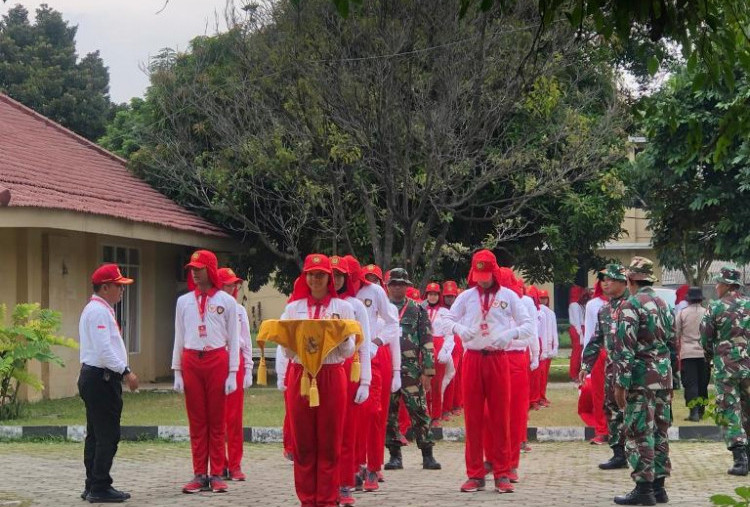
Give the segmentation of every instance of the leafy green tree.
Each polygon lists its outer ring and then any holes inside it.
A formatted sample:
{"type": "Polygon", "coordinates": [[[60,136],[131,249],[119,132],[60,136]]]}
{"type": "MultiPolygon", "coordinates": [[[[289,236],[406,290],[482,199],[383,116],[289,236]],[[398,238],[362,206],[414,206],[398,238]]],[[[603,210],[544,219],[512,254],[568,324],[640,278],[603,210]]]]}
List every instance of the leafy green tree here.
{"type": "Polygon", "coordinates": [[[670,80],[661,92],[644,100],[641,106],[643,132],[648,136],[645,150],[639,155],[632,172],[633,185],[648,214],[653,235],[653,242],[662,264],[668,268],[679,269],[692,284],[704,283],[712,261],[716,259],[744,262],[750,258],[750,215],[746,204],[750,195],[750,146],[746,139],[737,138],[728,144],[721,140],[728,127],[726,120],[716,111],[728,111],[738,103],[746,103],[750,90],[747,74],[738,67],[733,88],[712,87],[696,89],[694,85],[694,73],[684,69],[670,80]],[[723,152],[719,155],[714,148],[717,143],[723,152]]]}
{"type": "Polygon", "coordinates": [[[27,370],[28,361],[34,360],[44,363],[53,363],[63,367],[63,362],[53,351],[52,346],[78,348],[77,342],[59,335],[60,325],[60,313],[40,308],[39,304],[18,304],[10,317],[10,322],[6,323],[7,306],[0,304],[0,420],[17,418],[21,406],[18,398],[19,386],[25,384],[37,390],[43,389],[42,380],[27,370]]]}
{"type": "Polygon", "coordinates": [[[27,106],[85,137],[94,141],[101,136],[109,119],[112,106],[108,95],[109,75],[98,52],[89,53],[79,60],[75,47],[76,27],[69,26],[60,13],[43,4],[37,10],[34,24],[29,21],[27,10],[21,4],[12,8],[0,19],[0,90],[27,106]]]}

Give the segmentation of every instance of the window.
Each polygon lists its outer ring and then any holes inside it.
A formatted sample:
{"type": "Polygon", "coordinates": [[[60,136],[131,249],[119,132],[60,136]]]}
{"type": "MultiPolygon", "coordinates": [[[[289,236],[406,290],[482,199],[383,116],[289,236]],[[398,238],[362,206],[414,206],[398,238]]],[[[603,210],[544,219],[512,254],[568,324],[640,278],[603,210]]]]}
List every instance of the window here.
{"type": "MultiPolygon", "coordinates": [[[[126,287],[122,301],[115,306],[115,313],[128,353],[140,353],[140,284],[135,284],[126,287]]],[[[103,247],[102,260],[106,263],[115,263],[119,266],[123,276],[139,280],[140,270],[140,250],[133,248],[107,245],[103,247]]]]}

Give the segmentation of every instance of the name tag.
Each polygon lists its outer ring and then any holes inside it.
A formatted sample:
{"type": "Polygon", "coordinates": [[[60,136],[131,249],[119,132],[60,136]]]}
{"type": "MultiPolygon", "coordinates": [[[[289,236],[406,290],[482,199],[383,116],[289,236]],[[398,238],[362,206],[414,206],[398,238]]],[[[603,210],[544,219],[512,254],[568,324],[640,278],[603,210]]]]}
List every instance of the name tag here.
{"type": "Polygon", "coordinates": [[[199,337],[203,339],[207,338],[207,326],[204,324],[200,324],[199,326],[198,324],[198,329],[199,337]]]}
{"type": "Polygon", "coordinates": [[[489,327],[487,323],[486,322],[482,322],[480,325],[481,334],[484,338],[485,337],[489,335],[489,330],[488,332],[489,327]]]}

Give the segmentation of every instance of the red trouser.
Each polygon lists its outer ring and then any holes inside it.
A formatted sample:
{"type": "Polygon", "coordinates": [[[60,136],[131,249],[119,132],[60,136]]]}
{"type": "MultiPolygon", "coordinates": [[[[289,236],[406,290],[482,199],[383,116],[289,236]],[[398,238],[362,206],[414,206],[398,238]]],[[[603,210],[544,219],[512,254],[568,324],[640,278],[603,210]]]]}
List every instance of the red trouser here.
{"type": "Polygon", "coordinates": [[[355,450],[361,414],[363,410],[362,405],[356,404],[354,401],[359,386],[359,382],[351,382],[350,377],[352,365],[352,359],[348,358],[344,364],[344,369],[347,381],[347,389],[341,451],[339,466],[339,485],[342,486],[354,487],[355,479],[355,474],[357,470],[356,454],[355,450]]]}
{"type": "Polygon", "coordinates": [[[438,355],[444,344],[444,338],[441,336],[433,336],[434,358],[435,369],[436,373],[431,380],[431,389],[427,396],[428,406],[428,413],[433,421],[437,421],[442,417],[444,404],[443,400],[442,385],[446,370],[446,365],[437,361],[438,355]]]}
{"type": "MultiPolygon", "coordinates": [[[[368,470],[376,472],[381,470],[384,460],[386,427],[389,410],[392,378],[393,377],[391,351],[389,346],[380,346],[372,364],[379,364],[381,388],[379,395],[379,399],[371,393],[372,402],[377,412],[372,418],[367,441],[367,462],[368,470]]],[[[375,367],[373,366],[373,383],[375,376],[375,367]]]]}
{"type": "Polygon", "coordinates": [[[225,409],[226,439],[226,451],[224,467],[229,469],[229,471],[237,471],[241,469],[241,463],[243,455],[243,444],[244,440],[243,421],[244,389],[243,389],[245,369],[244,368],[245,364],[244,357],[240,356],[240,362],[239,369],[237,373],[237,387],[236,391],[226,396],[225,409]]]}
{"type": "Polygon", "coordinates": [[[547,402],[549,401],[546,396],[549,374],[552,360],[550,358],[540,362],[541,378],[541,395],[540,397],[541,401],[547,402]]]}
{"type": "MultiPolygon", "coordinates": [[[[532,404],[538,404],[541,399],[541,394],[542,372],[541,361],[538,367],[534,371],[530,371],[529,376],[529,406],[532,404]]],[[[539,339],[540,347],[541,350],[541,339],[539,339]]]]}
{"type": "Polygon", "coordinates": [[[605,399],[605,373],[606,351],[602,349],[591,373],[592,387],[592,395],[593,413],[595,420],[595,431],[596,435],[608,435],[607,417],[604,409],[605,399]]]}
{"type": "Polygon", "coordinates": [[[454,335],[455,345],[452,354],[455,370],[455,376],[447,387],[444,396],[444,412],[448,412],[462,408],[462,371],[463,353],[464,351],[461,339],[458,335],[454,335]]]}
{"type": "Polygon", "coordinates": [[[210,461],[210,475],[221,475],[224,464],[225,428],[225,384],[228,374],[228,353],[226,349],[220,348],[209,351],[183,350],[182,357],[182,372],[184,383],[186,407],[189,425],[194,474],[203,475],[208,474],[210,461]]]}
{"type": "Polygon", "coordinates": [[[574,326],[570,326],[569,331],[572,349],[569,367],[569,377],[577,382],[580,373],[582,354],[582,349],[581,338],[578,334],[574,326]]]}
{"type": "Polygon", "coordinates": [[[320,400],[319,407],[310,407],[308,398],[300,395],[300,381],[304,371],[302,365],[290,363],[291,373],[288,386],[291,423],[294,442],[294,473],[296,493],[303,506],[329,507],[337,505],[338,497],[339,458],[341,453],[342,435],[346,407],[347,379],[342,365],[324,365],[316,377],[320,400]]]}
{"type": "Polygon", "coordinates": [[[530,361],[528,351],[513,351],[507,353],[510,382],[512,393],[510,400],[510,411],[512,415],[510,419],[510,452],[511,468],[518,468],[520,459],[520,446],[527,438],[529,395],[529,367],[530,361]]]}
{"type": "MultiPolygon", "coordinates": [[[[373,426],[375,426],[380,417],[381,407],[382,372],[379,358],[380,354],[378,349],[378,354],[371,359],[371,365],[372,377],[368,400],[362,405],[355,443],[355,461],[356,465],[367,464],[368,470],[375,471],[379,471],[382,465],[383,455],[382,450],[378,453],[370,442],[373,426]]],[[[384,444],[380,444],[382,449],[384,444]]]]}
{"type": "Polygon", "coordinates": [[[480,479],[485,476],[484,461],[485,454],[483,440],[483,432],[486,426],[490,429],[491,437],[487,443],[486,459],[492,463],[495,478],[508,475],[510,467],[510,427],[509,423],[510,393],[510,378],[507,354],[500,352],[489,352],[468,350],[463,359],[463,393],[465,428],[466,435],[465,454],[467,477],[480,479]]]}
{"type": "Polygon", "coordinates": [[[291,422],[289,402],[289,384],[291,376],[291,368],[287,368],[285,375],[285,383],[286,389],[284,393],[285,416],[283,423],[283,446],[285,455],[293,455],[294,451],[294,444],[291,426],[291,422]]]}

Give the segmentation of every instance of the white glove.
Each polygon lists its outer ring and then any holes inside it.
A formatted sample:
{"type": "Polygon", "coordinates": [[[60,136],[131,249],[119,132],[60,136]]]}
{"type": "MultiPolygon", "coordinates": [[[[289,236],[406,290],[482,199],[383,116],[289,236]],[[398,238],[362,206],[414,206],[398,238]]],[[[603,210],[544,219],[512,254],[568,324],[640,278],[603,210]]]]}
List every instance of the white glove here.
{"type": "Polygon", "coordinates": [[[395,371],[393,372],[394,374],[392,379],[391,388],[391,393],[395,393],[401,389],[401,384],[402,386],[401,380],[400,371],[395,371]]]}
{"type": "Polygon", "coordinates": [[[181,370],[174,370],[174,383],[173,390],[179,393],[184,393],[184,382],[181,370]]]}
{"type": "Polygon", "coordinates": [[[362,404],[368,399],[369,395],[370,385],[364,385],[360,384],[355,395],[354,403],[358,404],[362,404]]]}
{"type": "Polygon", "coordinates": [[[491,330],[491,346],[496,349],[500,350],[504,350],[510,345],[512,340],[519,334],[517,328],[512,329],[503,331],[491,330]]]}
{"type": "Polygon", "coordinates": [[[446,348],[441,348],[440,352],[438,354],[438,362],[442,364],[447,364],[447,362],[451,359],[451,355],[446,348]]]}
{"type": "Polygon", "coordinates": [[[253,383],[253,373],[252,368],[246,368],[245,371],[243,383],[243,389],[246,389],[252,387],[253,383]]]}
{"type": "Polygon", "coordinates": [[[278,376],[277,381],[277,389],[282,392],[286,392],[286,387],[283,376],[278,376]]]}
{"type": "Polygon", "coordinates": [[[476,331],[472,330],[467,327],[460,324],[456,324],[453,329],[454,334],[458,334],[461,338],[463,342],[468,342],[476,338],[476,331]]]}
{"type": "Polygon", "coordinates": [[[236,391],[237,387],[237,381],[236,377],[237,373],[235,372],[230,372],[225,383],[225,394],[228,395],[236,391]]]}
{"type": "Polygon", "coordinates": [[[533,359],[530,365],[530,370],[532,371],[536,370],[539,366],[539,360],[537,359],[534,360],[533,359]]]}

